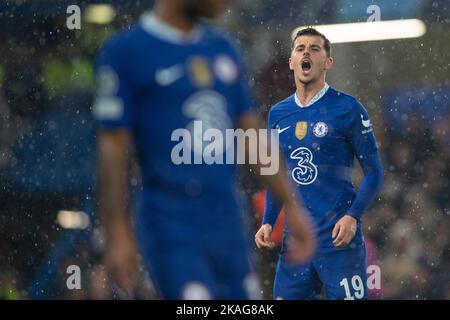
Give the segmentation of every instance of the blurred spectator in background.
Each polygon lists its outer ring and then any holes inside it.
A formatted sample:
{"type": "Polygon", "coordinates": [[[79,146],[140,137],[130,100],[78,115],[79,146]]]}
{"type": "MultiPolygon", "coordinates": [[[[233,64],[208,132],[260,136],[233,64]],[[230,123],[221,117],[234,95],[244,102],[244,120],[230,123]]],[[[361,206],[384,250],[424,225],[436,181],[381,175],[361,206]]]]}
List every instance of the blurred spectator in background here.
{"type": "Polygon", "coordinates": [[[293,75],[287,63],[288,59],[280,47],[283,47],[275,41],[273,42],[278,44],[275,54],[271,56],[271,60],[264,66],[261,72],[258,76],[258,83],[257,83],[261,99],[260,101],[262,108],[261,112],[266,113],[269,111],[269,107],[273,105],[278,101],[291,95],[295,90],[294,80],[293,75]]]}
{"type": "Polygon", "coordinates": [[[15,274],[13,273],[12,268],[8,268],[5,266],[0,267],[0,300],[16,300],[26,298],[19,292],[20,284],[19,284],[15,274]]]}
{"type": "Polygon", "coordinates": [[[10,167],[14,162],[16,160],[12,149],[12,145],[26,130],[28,122],[21,116],[14,113],[13,112],[8,104],[5,99],[2,90],[2,86],[0,86],[0,172],[10,167]]]}

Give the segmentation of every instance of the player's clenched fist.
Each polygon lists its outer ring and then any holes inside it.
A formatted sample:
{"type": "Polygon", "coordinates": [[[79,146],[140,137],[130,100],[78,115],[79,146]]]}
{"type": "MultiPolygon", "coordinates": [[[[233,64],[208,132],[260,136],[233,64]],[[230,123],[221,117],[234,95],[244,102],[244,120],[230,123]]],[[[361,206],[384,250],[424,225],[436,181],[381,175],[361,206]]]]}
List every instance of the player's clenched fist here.
{"type": "Polygon", "coordinates": [[[336,224],[332,231],[333,245],[336,247],[344,247],[348,245],[353,239],[356,233],[357,224],[356,219],[349,215],[346,215],[340,219],[336,224]]]}
{"type": "MultiPolygon", "coordinates": [[[[304,263],[310,260],[314,254],[316,247],[316,240],[311,222],[309,220],[304,214],[305,212],[293,201],[291,201],[286,204],[286,214],[287,222],[290,232],[289,236],[286,239],[287,242],[286,261],[292,264],[299,264],[304,263]]],[[[269,224],[263,224],[255,236],[255,242],[258,248],[263,249],[270,249],[275,246],[274,242],[270,240],[272,230],[272,226],[269,224]]]]}
{"type": "Polygon", "coordinates": [[[260,228],[255,235],[255,242],[257,246],[260,249],[267,248],[272,249],[275,245],[273,241],[270,241],[270,238],[272,230],[272,226],[269,224],[264,224],[260,228]]]}

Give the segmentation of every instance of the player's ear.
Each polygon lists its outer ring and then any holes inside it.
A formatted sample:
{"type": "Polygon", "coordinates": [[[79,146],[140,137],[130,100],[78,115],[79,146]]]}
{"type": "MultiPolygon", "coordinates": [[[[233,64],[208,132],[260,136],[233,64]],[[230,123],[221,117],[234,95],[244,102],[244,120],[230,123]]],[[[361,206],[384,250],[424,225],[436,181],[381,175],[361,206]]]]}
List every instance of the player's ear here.
{"type": "Polygon", "coordinates": [[[330,55],[330,57],[328,57],[326,63],[326,67],[325,65],[326,70],[330,70],[333,64],[333,59],[330,55]]]}
{"type": "Polygon", "coordinates": [[[294,70],[291,56],[289,59],[289,68],[290,70],[294,70]]]}

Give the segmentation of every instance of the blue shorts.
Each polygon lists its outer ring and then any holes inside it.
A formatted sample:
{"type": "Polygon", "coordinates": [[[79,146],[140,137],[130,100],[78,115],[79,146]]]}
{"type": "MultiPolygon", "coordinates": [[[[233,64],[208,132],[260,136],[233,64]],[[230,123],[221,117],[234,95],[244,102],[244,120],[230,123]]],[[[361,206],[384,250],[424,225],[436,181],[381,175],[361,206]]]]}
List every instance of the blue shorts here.
{"type": "Polygon", "coordinates": [[[190,242],[190,240],[178,241],[159,239],[155,241],[140,241],[140,250],[154,286],[162,298],[171,300],[222,299],[240,300],[253,298],[253,293],[259,281],[250,271],[249,257],[243,243],[234,241],[217,243],[212,241],[201,243],[190,242]]]}
{"type": "MultiPolygon", "coordinates": [[[[189,210],[176,210],[172,207],[162,208],[154,205],[154,195],[144,192],[136,201],[137,207],[135,221],[136,232],[139,249],[151,280],[160,297],[164,299],[174,300],[217,299],[232,299],[239,300],[253,298],[255,293],[260,294],[258,279],[251,270],[249,247],[250,243],[241,217],[233,203],[214,207],[205,206],[194,212],[189,210]]],[[[170,205],[183,207],[175,196],[170,205]]],[[[192,203],[185,202],[185,206],[189,207],[192,203]]]]}
{"type": "Polygon", "coordinates": [[[334,248],[326,250],[318,250],[313,258],[309,263],[298,266],[287,264],[285,260],[284,254],[281,254],[277,266],[274,287],[274,299],[299,300],[311,300],[320,299],[322,288],[325,288],[327,300],[346,300],[367,299],[368,294],[367,290],[366,255],[364,243],[356,246],[350,245],[341,249],[334,248]]]}

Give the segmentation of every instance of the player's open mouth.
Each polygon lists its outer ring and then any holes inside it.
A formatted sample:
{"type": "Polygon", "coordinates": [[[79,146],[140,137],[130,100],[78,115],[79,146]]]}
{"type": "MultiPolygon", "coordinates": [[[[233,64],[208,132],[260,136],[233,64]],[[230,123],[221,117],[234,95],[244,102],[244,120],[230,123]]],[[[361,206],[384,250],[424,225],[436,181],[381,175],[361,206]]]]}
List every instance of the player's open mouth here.
{"type": "Polygon", "coordinates": [[[301,64],[302,70],[305,71],[309,71],[311,68],[311,64],[309,60],[303,60],[301,64]]]}

